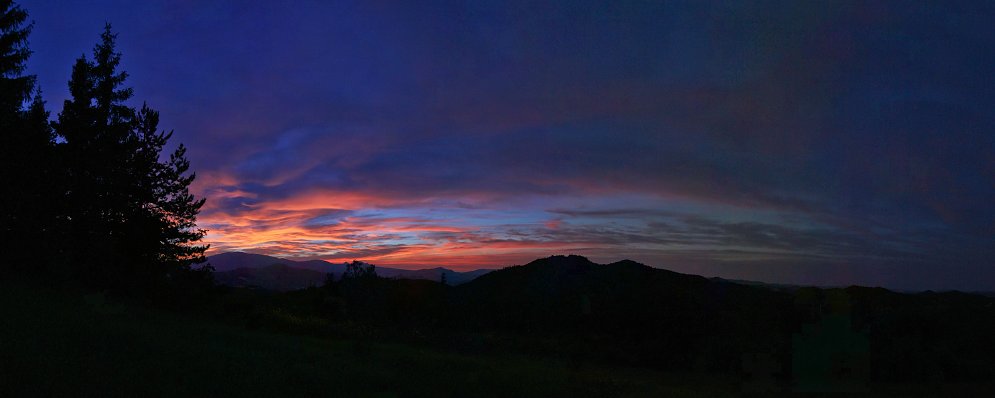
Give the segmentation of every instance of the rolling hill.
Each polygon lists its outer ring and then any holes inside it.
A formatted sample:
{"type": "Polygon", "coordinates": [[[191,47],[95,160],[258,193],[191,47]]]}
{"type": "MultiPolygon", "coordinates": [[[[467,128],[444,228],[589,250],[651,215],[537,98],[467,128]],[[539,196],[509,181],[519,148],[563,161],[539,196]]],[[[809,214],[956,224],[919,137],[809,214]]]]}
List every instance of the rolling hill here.
{"type": "Polygon", "coordinates": [[[283,291],[289,291],[322,285],[326,277],[325,273],[311,270],[291,267],[283,264],[274,264],[257,268],[238,268],[227,271],[215,272],[215,281],[220,284],[235,287],[261,288],[266,290],[283,291]]]}
{"type": "MultiPolygon", "coordinates": [[[[240,252],[229,252],[210,256],[207,262],[215,268],[215,279],[221,284],[239,287],[254,287],[270,290],[285,291],[321,285],[329,272],[339,279],[346,268],[346,263],[332,263],[320,260],[297,261],[264,255],[240,252]]],[[[386,278],[431,280],[439,282],[444,274],[449,285],[460,285],[492,271],[488,269],[459,272],[440,267],[426,269],[410,270],[377,266],[376,271],[377,275],[386,278]]]]}
{"type": "Polygon", "coordinates": [[[628,260],[600,265],[580,256],[553,256],[489,273],[454,289],[456,313],[463,314],[468,327],[483,330],[501,330],[555,337],[561,341],[582,346],[590,344],[589,353],[642,365],[687,368],[694,358],[708,358],[710,362],[700,365],[704,367],[732,368],[739,359],[723,355],[756,351],[785,354],[791,331],[792,298],[789,294],[655,268],[628,260]],[[592,341],[616,340],[611,349],[600,354],[592,341]],[[702,354],[703,347],[721,347],[722,354],[702,354]]]}

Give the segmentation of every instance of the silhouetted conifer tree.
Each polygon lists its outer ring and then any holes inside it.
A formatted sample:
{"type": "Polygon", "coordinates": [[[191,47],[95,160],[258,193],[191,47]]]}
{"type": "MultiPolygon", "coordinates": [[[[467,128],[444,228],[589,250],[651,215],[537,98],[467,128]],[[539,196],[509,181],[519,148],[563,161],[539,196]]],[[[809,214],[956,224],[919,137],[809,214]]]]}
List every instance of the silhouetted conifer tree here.
{"type": "Polygon", "coordinates": [[[115,36],[107,24],[90,61],[83,55],[75,63],[69,85],[71,98],[66,100],[54,128],[65,142],[61,147],[68,168],[67,214],[73,241],[71,252],[84,277],[115,288],[136,289],[167,282],[189,272],[191,263],[203,262],[206,246],[196,244],[205,233],[195,226],[196,216],[204,202],[193,197],[188,188],[194,178],[185,155],[185,148],[181,144],[165,161],[159,158],[172,133],[158,132],[158,113],[144,105],[139,112],[124,103],[133,96],[132,88],[123,87],[128,73],[117,70],[121,55],[115,51],[115,36]]]}
{"type": "Polygon", "coordinates": [[[81,56],[73,66],[69,87],[71,98],[66,100],[55,124],[55,131],[65,142],[61,147],[67,166],[67,198],[65,212],[69,220],[70,230],[72,261],[83,276],[103,280],[120,273],[126,261],[121,254],[125,217],[128,202],[126,186],[130,178],[128,165],[137,145],[131,134],[135,118],[134,111],[123,103],[133,95],[131,89],[121,87],[128,74],[116,71],[121,56],[114,51],[114,36],[107,25],[100,42],[93,50],[93,62],[81,56]]]}
{"type": "Polygon", "coordinates": [[[369,280],[378,278],[375,269],[375,265],[362,262],[354,259],[352,262],[346,264],[346,269],[343,274],[342,279],[361,280],[369,280]]]}
{"type": "Polygon", "coordinates": [[[0,0],[0,76],[0,117],[5,127],[10,126],[19,118],[24,104],[29,97],[34,86],[34,77],[22,75],[30,52],[27,46],[27,39],[31,30],[31,26],[26,24],[27,12],[9,0],[0,0]]]}
{"type": "Polygon", "coordinates": [[[130,224],[136,234],[129,234],[128,248],[132,251],[135,258],[144,258],[144,263],[153,264],[161,268],[154,273],[174,277],[174,273],[188,270],[190,265],[204,261],[204,253],[208,246],[197,244],[206,232],[196,227],[196,217],[206,199],[196,199],[188,190],[195,177],[195,173],[188,173],[190,164],[185,156],[186,148],[181,144],[164,160],[159,160],[163,148],[172,136],[172,132],[158,132],[159,114],[143,104],[136,120],[138,147],[132,167],[134,179],[132,197],[138,201],[131,208],[130,219],[135,221],[130,224]]]}
{"type": "Polygon", "coordinates": [[[51,244],[55,215],[53,208],[58,191],[52,183],[55,169],[52,165],[53,136],[47,120],[48,114],[35,87],[35,76],[23,74],[30,52],[27,46],[27,40],[31,30],[31,24],[26,23],[28,13],[11,1],[0,0],[0,185],[5,191],[0,197],[0,250],[5,256],[4,265],[24,270],[45,265],[48,254],[53,253],[44,246],[51,244]]]}

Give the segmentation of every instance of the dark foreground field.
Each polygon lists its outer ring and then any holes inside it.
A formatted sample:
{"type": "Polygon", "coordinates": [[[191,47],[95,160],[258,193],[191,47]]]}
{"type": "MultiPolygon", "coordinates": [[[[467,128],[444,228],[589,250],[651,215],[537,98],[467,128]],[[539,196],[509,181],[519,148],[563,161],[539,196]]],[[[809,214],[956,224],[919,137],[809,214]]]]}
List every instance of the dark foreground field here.
{"type": "Polygon", "coordinates": [[[278,396],[367,396],[390,397],[425,396],[496,396],[724,396],[736,387],[730,380],[629,369],[612,369],[572,365],[564,362],[510,355],[469,356],[410,346],[326,339],[246,330],[242,327],[195,316],[150,309],[82,293],[72,294],[43,289],[7,285],[0,292],[0,396],[278,396]]]}
{"type": "MultiPolygon", "coordinates": [[[[610,368],[559,360],[506,354],[466,354],[416,346],[314,337],[249,330],[242,325],[209,319],[204,316],[160,310],[82,292],[69,292],[5,283],[0,290],[0,396],[369,396],[392,397],[423,396],[443,397],[580,396],[647,396],[700,397],[744,395],[737,378],[702,374],[674,373],[628,368],[610,368]]],[[[866,396],[976,396],[988,390],[983,385],[872,385],[866,396]]]]}

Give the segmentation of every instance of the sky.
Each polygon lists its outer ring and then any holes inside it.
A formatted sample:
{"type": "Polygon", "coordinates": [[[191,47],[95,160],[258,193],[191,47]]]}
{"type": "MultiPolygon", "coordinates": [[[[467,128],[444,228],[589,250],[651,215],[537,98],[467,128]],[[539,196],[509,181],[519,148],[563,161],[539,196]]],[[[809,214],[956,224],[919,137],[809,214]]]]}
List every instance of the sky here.
{"type": "Polygon", "coordinates": [[[297,259],[362,260],[393,267],[498,268],[556,254],[580,254],[602,263],[628,259],[685,273],[782,283],[883,286],[898,289],[995,290],[995,34],[992,2],[639,2],[575,0],[566,2],[200,1],[20,1],[34,22],[28,72],[36,74],[53,117],[60,111],[73,59],[91,52],[106,21],[112,23],[137,106],[144,102],[161,112],[160,126],[174,131],[173,141],[184,142],[197,177],[192,191],[208,199],[198,219],[213,253],[243,251],[297,259]]]}

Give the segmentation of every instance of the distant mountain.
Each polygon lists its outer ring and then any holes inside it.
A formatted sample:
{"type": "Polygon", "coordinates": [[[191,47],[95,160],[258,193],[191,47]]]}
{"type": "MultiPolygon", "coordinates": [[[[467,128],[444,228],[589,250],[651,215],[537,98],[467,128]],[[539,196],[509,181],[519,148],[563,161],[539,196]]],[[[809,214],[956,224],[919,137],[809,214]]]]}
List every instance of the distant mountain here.
{"type": "Polygon", "coordinates": [[[781,318],[790,306],[790,295],[766,289],[659,269],[628,260],[607,264],[596,264],[583,257],[571,255],[542,258],[525,265],[509,267],[489,273],[457,287],[458,302],[475,307],[465,309],[472,313],[488,313],[488,318],[480,320],[495,327],[528,328],[559,328],[565,325],[585,324],[595,319],[602,320],[586,327],[596,328],[615,327],[629,328],[626,333],[635,333],[639,330],[668,330],[674,332],[674,341],[689,339],[703,331],[734,320],[724,319],[726,315],[738,318],[734,322],[781,318]],[[680,323],[682,328],[664,327],[680,323]]]}
{"type": "MultiPolygon", "coordinates": [[[[995,301],[992,297],[956,292],[906,294],[868,287],[825,288],[736,282],[666,271],[627,260],[609,264],[596,264],[581,256],[554,256],[489,273],[450,290],[449,311],[457,316],[450,322],[466,330],[508,333],[534,347],[650,367],[738,371],[762,354],[783,365],[778,371],[808,372],[806,377],[836,377],[840,358],[846,357],[850,368],[867,370],[873,364],[881,380],[922,380],[939,371],[951,378],[962,377],[985,380],[995,357],[995,346],[990,337],[995,330],[995,301]],[[805,358],[804,366],[789,368],[796,358],[805,358]]],[[[852,377],[866,377],[866,373],[851,373],[852,377]]]]}
{"type": "Polygon", "coordinates": [[[753,350],[786,356],[790,340],[793,297],[787,293],[655,268],[628,260],[607,264],[597,264],[583,257],[570,255],[542,258],[523,265],[496,270],[454,288],[451,297],[452,313],[461,315],[456,321],[461,327],[474,330],[507,331],[531,339],[551,338],[564,346],[589,347],[578,352],[607,359],[644,365],[687,369],[696,358],[708,358],[700,366],[726,369],[737,366],[741,354],[753,350]],[[613,340],[610,346],[595,342],[613,340]]]}
{"type": "Polygon", "coordinates": [[[677,296],[684,298],[691,294],[713,289],[744,288],[746,287],[720,280],[710,280],[701,276],[684,274],[648,266],[629,260],[625,260],[609,264],[597,264],[584,257],[575,255],[563,256],[559,255],[535,260],[525,265],[509,267],[489,273],[461,286],[461,290],[470,291],[489,297],[505,297],[505,302],[528,301],[539,298],[550,299],[582,294],[587,296],[630,297],[643,294],[656,297],[677,296]]]}
{"type": "Polygon", "coordinates": [[[410,270],[388,268],[376,267],[377,274],[381,277],[407,279],[419,279],[440,281],[443,274],[445,274],[447,283],[451,285],[458,285],[466,283],[480,276],[495,271],[490,269],[482,269],[464,272],[459,272],[440,267],[428,269],[410,270]]]}
{"type": "MultiPolygon", "coordinates": [[[[995,298],[957,292],[904,294],[881,288],[819,288],[725,280],[678,273],[627,260],[601,265],[579,256],[553,256],[487,273],[459,285],[460,274],[442,268],[412,271],[378,269],[381,275],[425,280],[381,278],[285,295],[295,310],[327,316],[336,321],[365,322],[397,332],[420,336],[423,330],[436,330],[452,348],[469,352],[516,351],[532,355],[553,355],[582,363],[588,361],[679,371],[740,373],[761,362],[772,373],[812,380],[839,380],[861,384],[872,368],[872,380],[890,381],[903,380],[990,380],[994,372],[995,345],[990,336],[995,334],[995,298]],[[444,274],[454,287],[433,282],[444,274]]],[[[218,274],[219,281],[236,286],[257,286],[273,290],[291,290],[322,282],[322,272],[289,267],[296,262],[263,256],[230,254],[220,258],[224,261],[243,256],[251,267],[218,274]]],[[[336,269],[340,264],[319,265],[325,269],[336,269]]]]}
{"type": "Polygon", "coordinates": [[[208,263],[214,267],[216,272],[221,272],[234,270],[240,268],[261,268],[277,264],[285,265],[289,267],[314,271],[325,273],[332,272],[340,275],[345,269],[344,264],[335,264],[320,260],[298,261],[257,254],[238,252],[227,252],[208,257],[208,263]]]}
{"type": "Polygon", "coordinates": [[[789,284],[779,283],[770,283],[751,280],[733,279],[727,279],[719,277],[712,277],[711,280],[718,282],[725,282],[734,283],[742,285],[762,287],[767,289],[788,292],[793,292],[803,287],[837,288],[837,286],[806,286],[789,284]]]}
{"type": "MultiPolygon", "coordinates": [[[[315,281],[314,285],[321,285],[327,273],[332,273],[339,279],[346,268],[346,263],[331,263],[320,260],[298,261],[257,254],[238,252],[230,252],[209,256],[208,261],[215,269],[216,280],[222,284],[234,286],[255,286],[271,290],[292,290],[307,286],[307,282],[315,281]],[[278,272],[273,266],[282,266],[288,270],[278,272]],[[305,283],[299,287],[283,288],[287,286],[298,286],[297,282],[305,283]],[[309,271],[313,273],[301,273],[293,271],[309,271]]],[[[428,269],[409,270],[376,266],[376,271],[379,276],[387,278],[410,279],[418,279],[440,281],[444,273],[449,285],[461,285],[493,270],[483,269],[465,272],[459,272],[440,267],[428,269]]]]}
{"type": "Polygon", "coordinates": [[[290,267],[282,264],[274,264],[257,268],[240,268],[215,273],[215,280],[221,284],[236,287],[251,287],[277,291],[287,291],[301,289],[313,286],[321,286],[325,279],[326,274],[322,272],[290,267]]]}

